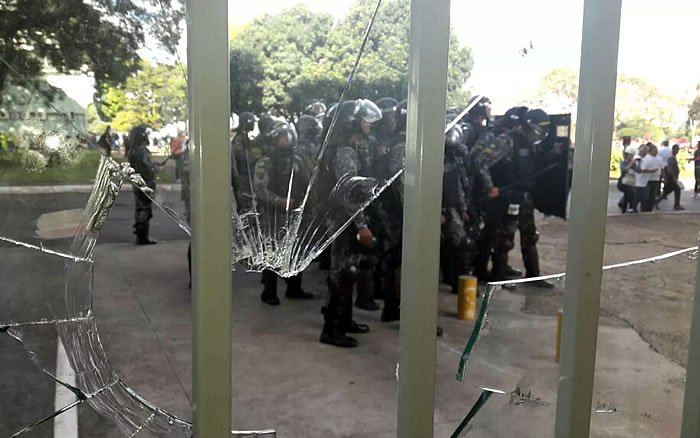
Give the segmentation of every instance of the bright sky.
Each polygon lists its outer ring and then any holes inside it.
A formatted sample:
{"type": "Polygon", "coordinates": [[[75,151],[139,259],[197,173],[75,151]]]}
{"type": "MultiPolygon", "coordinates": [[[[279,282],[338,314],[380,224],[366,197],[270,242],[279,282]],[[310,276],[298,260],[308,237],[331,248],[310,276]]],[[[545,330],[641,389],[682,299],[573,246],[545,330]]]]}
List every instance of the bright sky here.
{"type": "MultiPolygon", "coordinates": [[[[468,86],[476,93],[488,95],[494,101],[496,109],[508,107],[538,87],[540,79],[548,71],[556,67],[568,67],[578,72],[582,21],[583,0],[452,0],[452,22],[461,44],[472,48],[475,64],[468,86]],[[520,49],[530,45],[531,40],[534,47],[526,57],[521,56],[520,49]]],[[[619,59],[619,71],[641,77],[667,93],[680,97],[693,94],[700,79],[700,57],[695,50],[698,36],[693,31],[695,24],[700,21],[700,0],[624,0],[619,59]]],[[[302,2],[315,11],[326,12],[341,18],[353,0],[269,0],[254,2],[230,1],[230,23],[243,25],[262,13],[275,13],[302,2]]]]}

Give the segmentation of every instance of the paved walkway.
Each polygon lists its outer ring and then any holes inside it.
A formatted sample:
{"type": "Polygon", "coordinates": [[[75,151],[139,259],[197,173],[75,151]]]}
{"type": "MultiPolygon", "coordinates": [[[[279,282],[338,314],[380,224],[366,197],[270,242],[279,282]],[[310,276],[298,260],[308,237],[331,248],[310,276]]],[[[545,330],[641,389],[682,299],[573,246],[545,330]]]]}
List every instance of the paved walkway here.
{"type": "MultiPolygon", "coordinates": [[[[234,275],[234,338],[233,371],[235,428],[248,429],[275,427],[279,437],[395,437],[396,411],[396,364],[398,357],[398,324],[381,324],[378,313],[357,311],[356,318],[372,327],[372,333],[359,337],[360,347],[354,350],[335,349],[318,343],[321,299],[308,302],[291,302],[282,298],[282,306],[273,309],[259,302],[259,276],[239,273],[234,275]]],[[[532,398],[494,397],[478,416],[471,437],[533,437],[552,436],[558,367],[554,360],[556,318],[552,315],[525,313],[527,296],[541,292],[524,288],[514,293],[501,291],[492,304],[488,334],[482,339],[463,383],[454,380],[458,359],[472,324],[455,320],[456,297],[440,292],[440,322],[446,333],[437,343],[436,437],[448,437],[479,395],[477,385],[498,388],[508,393],[519,388],[532,398]]],[[[129,245],[106,245],[97,248],[96,311],[103,341],[119,374],[142,395],[171,411],[188,417],[191,398],[191,318],[184,243],[170,243],[147,248],[135,248],[129,245]]],[[[630,327],[614,318],[604,318],[600,327],[595,405],[613,407],[619,412],[593,415],[593,436],[635,437],[662,437],[679,435],[684,369],[655,351],[630,327]]],[[[321,295],[325,291],[324,276],[314,265],[305,277],[305,288],[321,295]]],[[[103,436],[113,436],[104,424],[103,436]]]]}

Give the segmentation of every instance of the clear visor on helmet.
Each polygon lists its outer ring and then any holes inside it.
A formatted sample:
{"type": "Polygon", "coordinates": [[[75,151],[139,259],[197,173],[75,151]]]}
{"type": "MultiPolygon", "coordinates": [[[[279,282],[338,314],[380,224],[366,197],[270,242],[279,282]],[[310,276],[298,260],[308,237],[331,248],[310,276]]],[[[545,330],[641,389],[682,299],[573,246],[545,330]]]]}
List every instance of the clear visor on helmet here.
{"type": "Polygon", "coordinates": [[[549,132],[548,125],[544,126],[535,124],[528,124],[532,134],[531,139],[532,137],[532,144],[537,145],[541,143],[547,139],[549,132]]]}
{"type": "Polygon", "coordinates": [[[291,148],[295,146],[297,141],[297,134],[295,130],[286,126],[285,128],[277,129],[272,132],[271,135],[275,146],[281,148],[291,148]]]}
{"type": "Polygon", "coordinates": [[[355,110],[356,114],[369,123],[373,123],[378,121],[382,119],[382,112],[376,104],[369,100],[365,99],[360,99],[356,101],[356,106],[355,110]]]}

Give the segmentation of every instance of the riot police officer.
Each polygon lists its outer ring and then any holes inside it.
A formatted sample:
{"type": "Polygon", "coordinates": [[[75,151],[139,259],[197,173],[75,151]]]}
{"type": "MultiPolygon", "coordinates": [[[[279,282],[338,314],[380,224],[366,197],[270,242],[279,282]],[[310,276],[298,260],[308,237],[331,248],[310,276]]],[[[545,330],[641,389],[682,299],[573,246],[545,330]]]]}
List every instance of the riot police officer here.
{"type": "Polygon", "coordinates": [[[316,118],[310,115],[302,115],[299,119],[296,124],[298,135],[298,154],[304,159],[306,167],[311,171],[316,167],[321,146],[321,134],[323,127],[320,121],[316,118]]]}
{"type": "MultiPolygon", "coordinates": [[[[506,280],[508,272],[508,253],[514,246],[515,231],[519,229],[521,238],[521,248],[527,277],[540,276],[538,255],[536,245],[538,236],[534,221],[534,204],[529,192],[529,185],[534,182],[536,147],[547,138],[549,131],[549,116],[540,109],[530,110],[526,107],[516,107],[508,110],[497,126],[496,131],[483,134],[477,144],[475,162],[478,173],[488,198],[477,264],[477,276],[483,279],[486,275],[486,268],[489,256],[492,255],[492,280],[499,281],[506,280]]],[[[549,282],[537,282],[531,284],[542,287],[552,287],[549,282]]]]}
{"type": "Polygon", "coordinates": [[[468,149],[468,150],[472,150],[483,133],[487,130],[491,117],[491,100],[484,96],[476,96],[469,102],[470,106],[476,98],[478,101],[467,114],[461,124],[463,132],[464,142],[468,149]]]}
{"type": "MultiPolygon", "coordinates": [[[[156,188],[156,169],[154,164],[151,159],[151,153],[148,149],[149,141],[147,127],[139,125],[133,128],[129,134],[130,144],[128,149],[129,153],[128,159],[131,166],[143,179],[147,186],[153,190],[156,188]]],[[[152,216],[152,200],[138,188],[134,187],[133,190],[135,198],[135,221],[133,227],[137,245],[150,245],[158,242],[149,238],[149,223],[152,216]]]]}
{"type": "Polygon", "coordinates": [[[377,105],[382,109],[382,121],[373,125],[378,141],[379,149],[376,156],[375,171],[380,185],[393,181],[392,185],[384,190],[374,204],[377,217],[381,226],[377,272],[375,280],[375,291],[381,291],[384,302],[381,318],[385,323],[400,320],[400,276],[402,241],[403,193],[403,176],[396,177],[404,168],[406,118],[407,112],[406,101],[400,103],[392,98],[382,98],[377,101],[377,105]]]}
{"type": "MultiPolygon", "coordinates": [[[[332,263],[328,278],[329,292],[329,300],[327,306],[323,308],[324,324],[320,339],[324,343],[340,347],[356,347],[358,342],[346,333],[365,333],[369,331],[369,326],[355,323],[352,319],[352,296],[354,285],[366,275],[372,283],[372,267],[376,262],[372,249],[376,243],[367,215],[363,212],[358,212],[353,221],[336,239],[332,245],[332,263]]],[[[357,187],[357,180],[373,181],[372,157],[365,154],[372,151],[367,147],[371,124],[381,119],[381,110],[369,100],[359,99],[352,101],[346,101],[338,106],[338,119],[335,133],[331,139],[330,153],[325,156],[323,169],[331,175],[336,185],[331,203],[339,204],[334,208],[345,209],[346,216],[350,217],[356,213],[356,205],[345,204],[346,199],[355,195],[347,192],[357,187]]]]}
{"type": "Polygon", "coordinates": [[[441,264],[445,280],[452,288],[453,293],[458,293],[458,276],[469,274],[472,264],[472,260],[475,254],[475,243],[467,234],[467,228],[470,223],[469,205],[470,201],[469,195],[470,189],[465,173],[466,165],[464,161],[463,142],[464,138],[461,126],[455,125],[445,135],[443,187],[441,216],[442,232],[441,264]]]}
{"type": "Polygon", "coordinates": [[[239,212],[247,211],[251,209],[253,204],[253,191],[251,186],[255,164],[263,155],[263,148],[251,140],[249,136],[251,132],[255,129],[256,118],[252,113],[244,112],[239,115],[239,124],[235,131],[234,137],[231,142],[231,154],[232,158],[231,169],[231,182],[239,212]]]}
{"type": "MultiPolygon", "coordinates": [[[[268,156],[263,157],[255,164],[254,188],[262,222],[268,222],[272,230],[276,233],[276,227],[284,226],[288,228],[291,211],[301,203],[310,178],[303,159],[296,151],[297,141],[297,134],[293,127],[285,122],[277,122],[269,134],[273,147],[268,156]]],[[[265,303],[271,305],[280,305],[277,293],[277,274],[270,270],[264,270],[262,274],[263,291],[260,299],[265,303]]],[[[304,291],[302,287],[302,273],[286,279],[287,284],[286,297],[292,299],[312,299],[313,295],[304,291]]]]}
{"type": "Polygon", "coordinates": [[[309,104],[305,107],[305,111],[306,115],[310,115],[318,120],[323,120],[326,114],[326,106],[322,101],[316,100],[309,104]]]}

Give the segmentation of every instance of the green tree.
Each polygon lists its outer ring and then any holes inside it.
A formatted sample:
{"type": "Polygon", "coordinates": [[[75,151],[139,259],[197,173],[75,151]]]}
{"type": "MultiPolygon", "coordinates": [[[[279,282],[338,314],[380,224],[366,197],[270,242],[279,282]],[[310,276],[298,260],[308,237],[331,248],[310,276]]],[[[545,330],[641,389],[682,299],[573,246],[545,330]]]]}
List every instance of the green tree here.
{"type": "Polygon", "coordinates": [[[115,2],[111,0],[8,0],[0,3],[0,92],[9,80],[24,82],[37,81],[46,63],[60,72],[84,71],[93,74],[98,88],[123,82],[137,67],[137,51],[143,43],[147,33],[153,34],[166,50],[173,52],[179,38],[179,26],[184,16],[184,4],[178,0],[131,0],[115,2]]]}
{"type": "MultiPolygon", "coordinates": [[[[677,133],[684,121],[677,119],[677,114],[682,113],[682,103],[677,99],[662,93],[658,88],[638,77],[622,74],[618,75],[615,111],[615,127],[618,137],[627,136],[657,139],[677,133]]],[[[533,106],[537,106],[553,111],[575,112],[578,98],[578,73],[564,68],[555,68],[544,76],[537,92],[526,104],[533,106]]]]}
{"type": "Polygon", "coordinates": [[[632,130],[637,133],[642,132],[640,136],[652,139],[659,139],[672,133],[685,121],[676,119],[676,115],[682,107],[681,102],[677,99],[660,92],[657,87],[637,77],[622,74],[618,77],[615,113],[615,123],[618,130],[618,135],[622,137],[620,130],[625,129],[632,130]]]}
{"type": "Polygon", "coordinates": [[[187,85],[181,69],[177,66],[163,64],[155,65],[143,60],[139,65],[140,70],[128,78],[123,85],[108,88],[100,98],[102,110],[103,119],[110,122],[113,128],[120,131],[125,131],[139,124],[143,124],[155,129],[160,128],[169,123],[187,120],[187,85]]]}
{"type": "Polygon", "coordinates": [[[328,14],[319,14],[312,12],[307,6],[299,5],[275,15],[266,14],[256,19],[233,37],[232,44],[232,76],[231,91],[233,99],[242,99],[232,101],[232,107],[238,110],[263,108],[285,111],[292,101],[288,92],[291,83],[302,71],[305,59],[319,59],[319,50],[325,45],[327,36],[332,26],[332,17],[328,14]],[[238,79],[256,78],[254,86],[238,79]],[[242,61],[240,65],[235,65],[236,60],[242,61]],[[260,93],[261,99],[254,103],[260,93]]]}
{"type": "Polygon", "coordinates": [[[261,113],[265,111],[262,105],[263,97],[263,90],[262,85],[264,78],[264,70],[258,55],[246,49],[235,48],[230,51],[230,94],[231,108],[232,112],[239,113],[245,111],[251,111],[257,113],[261,113]]]}
{"type": "Polygon", "coordinates": [[[555,68],[544,76],[540,83],[540,86],[535,96],[528,102],[530,106],[535,106],[545,108],[557,107],[557,111],[570,112],[574,112],[576,108],[578,97],[578,74],[571,70],[564,68],[555,68]]]}
{"type": "MultiPolygon", "coordinates": [[[[266,15],[257,20],[233,39],[233,51],[246,49],[258,54],[263,68],[264,79],[259,81],[263,95],[260,106],[288,114],[300,112],[311,100],[319,99],[334,103],[342,90],[353,65],[367,25],[376,5],[373,0],[357,0],[343,19],[334,26],[330,15],[316,14],[301,6],[286,10],[275,16],[266,15]]],[[[386,0],[381,7],[347,98],[363,97],[374,99],[387,96],[401,98],[406,96],[408,79],[408,48],[410,21],[410,2],[406,0],[386,0]]],[[[448,84],[449,106],[466,105],[470,94],[463,88],[474,66],[470,50],[459,46],[454,32],[451,36],[448,84]]],[[[232,82],[232,89],[241,86],[232,82]]]]}

